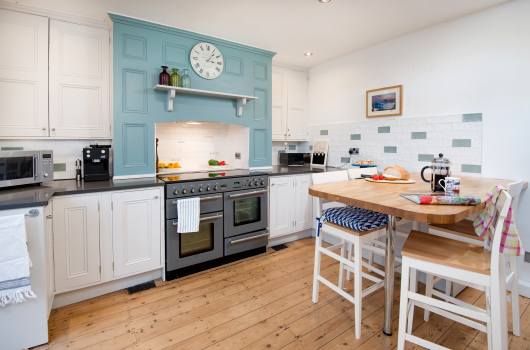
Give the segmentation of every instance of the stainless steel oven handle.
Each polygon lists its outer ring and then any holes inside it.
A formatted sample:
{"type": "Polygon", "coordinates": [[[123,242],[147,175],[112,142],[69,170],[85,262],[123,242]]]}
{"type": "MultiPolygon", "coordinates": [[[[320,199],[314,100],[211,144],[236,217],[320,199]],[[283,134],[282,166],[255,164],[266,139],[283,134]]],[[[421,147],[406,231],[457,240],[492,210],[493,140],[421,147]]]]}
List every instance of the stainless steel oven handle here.
{"type": "Polygon", "coordinates": [[[269,191],[267,190],[262,190],[260,191],[256,191],[244,193],[229,195],[229,198],[232,198],[245,196],[257,194],[266,193],[269,191]]]}
{"type": "MultiPolygon", "coordinates": [[[[200,201],[207,200],[219,199],[222,198],[222,195],[216,195],[218,196],[204,197],[200,197],[200,201]]],[[[179,202],[177,201],[172,201],[171,205],[175,205],[179,202]]]]}
{"type": "Polygon", "coordinates": [[[257,236],[245,238],[234,241],[230,241],[231,244],[239,243],[242,242],[259,238],[270,235],[268,234],[270,233],[266,233],[257,236]]]}
{"type": "MultiPolygon", "coordinates": [[[[208,217],[200,218],[199,221],[204,221],[216,219],[221,218],[223,218],[223,215],[217,215],[208,217]]],[[[173,221],[173,226],[177,226],[178,225],[178,221],[173,221]]]]}

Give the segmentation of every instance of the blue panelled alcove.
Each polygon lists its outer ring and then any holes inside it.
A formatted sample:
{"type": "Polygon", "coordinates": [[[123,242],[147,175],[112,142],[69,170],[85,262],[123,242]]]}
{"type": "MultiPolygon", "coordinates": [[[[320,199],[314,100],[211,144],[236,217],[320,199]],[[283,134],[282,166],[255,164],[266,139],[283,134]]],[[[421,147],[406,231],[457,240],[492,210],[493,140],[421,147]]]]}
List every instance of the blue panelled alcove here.
{"type": "Polygon", "coordinates": [[[249,127],[249,167],[262,167],[271,165],[271,77],[273,52],[268,51],[208,36],[115,14],[108,14],[113,22],[113,59],[114,141],[114,176],[120,176],[150,174],[155,174],[155,123],[171,121],[203,121],[229,123],[249,127]],[[236,100],[194,95],[175,95],[173,112],[167,112],[167,92],[154,90],[162,65],[179,69],[179,75],[183,74],[183,69],[188,69],[192,88],[204,90],[254,96],[259,98],[248,102],[243,108],[243,116],[236,117],[236,100]],[[220,77],[209,81],[200,77],[190,67],[190,51],[198,42],[208,42],[216,46],[222,52],[225,62],[225,68],[220,77]]]}

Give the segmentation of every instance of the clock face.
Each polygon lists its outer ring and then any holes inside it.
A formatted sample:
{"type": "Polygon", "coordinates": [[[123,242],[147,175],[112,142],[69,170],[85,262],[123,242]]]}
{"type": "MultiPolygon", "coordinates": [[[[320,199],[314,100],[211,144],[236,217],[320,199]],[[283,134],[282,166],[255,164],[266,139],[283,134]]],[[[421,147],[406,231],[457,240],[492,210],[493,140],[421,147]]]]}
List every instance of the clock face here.
{"type": "Polygon", "coordinates": [[[207,79],[214,79],[220,76],[224,67],[224,60],[221,53],[214,45],[207,43],[197,43],[191,51],[190,56],[190,60],[193,70],[201,77],[207,79]]]}

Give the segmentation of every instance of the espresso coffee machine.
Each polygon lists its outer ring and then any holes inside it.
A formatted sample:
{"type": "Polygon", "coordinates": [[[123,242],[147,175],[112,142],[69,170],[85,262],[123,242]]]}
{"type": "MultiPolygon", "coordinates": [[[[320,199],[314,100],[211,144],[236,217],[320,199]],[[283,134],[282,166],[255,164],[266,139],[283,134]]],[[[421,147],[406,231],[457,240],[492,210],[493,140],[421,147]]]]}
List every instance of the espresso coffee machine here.
{"type": "Polygon", "coordinates": [[[110,178],[109,164],[110,152],[110,145],[99,145],[95,144],[97,145],[92,145],[88,148],[83,148],[83,162],[84,180],[85,182],[94,181],[109,180],[110,178]]]}

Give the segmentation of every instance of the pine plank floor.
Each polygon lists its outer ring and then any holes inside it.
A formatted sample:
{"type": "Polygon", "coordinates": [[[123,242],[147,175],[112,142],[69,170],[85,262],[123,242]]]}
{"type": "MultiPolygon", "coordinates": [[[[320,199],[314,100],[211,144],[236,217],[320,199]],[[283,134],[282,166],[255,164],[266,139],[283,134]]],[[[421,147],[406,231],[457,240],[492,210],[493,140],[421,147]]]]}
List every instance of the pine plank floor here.
{"type": "MultiPolygon", "coordinates": [[[[353,305],[321,284],[318,304],[311,302],[314,249],[314,238],[287,243],[288,249],[277,251],[270,249],[267,253],[167,283],[158,280],[156,288],[130,295],[123,290],[53,310],[49,320],[49,343],[35,348],[39,350],[116,349],[231,349],[395,349],[397,345],[397,333],[399,308],[400,274],[395,277],[393,336],[385,336],[382,332],[384,313],[384,291],[380,289],[363,300],[362,339],[355,339],[353,305]]],[[[453,349],[487,349],[486,334],[433,314],[429,322],[423,322],[423,309],[416,307],[413,334],[453,349]]],[[[522,337],[515,337],[511,332],[511,307],[509,311],[510,349],[530,349],[530,299],[520,297],[522,337]]],[[[332,281],[338,282],[338,263],[323,255],[322,274],[332,281]]],[[[483,308],[485,302],[484,293],[468,288],[457,297],[483,308]]],[[[345,281],[348,291],[353,292],[353,282],[345,281]]],[[[363,288],[368,287],[372,282],[365,280],[363,288]]],[[[407,349],[419,348],[407,343],[407,349]]]]}

